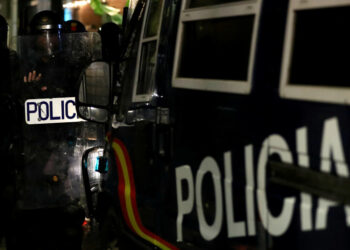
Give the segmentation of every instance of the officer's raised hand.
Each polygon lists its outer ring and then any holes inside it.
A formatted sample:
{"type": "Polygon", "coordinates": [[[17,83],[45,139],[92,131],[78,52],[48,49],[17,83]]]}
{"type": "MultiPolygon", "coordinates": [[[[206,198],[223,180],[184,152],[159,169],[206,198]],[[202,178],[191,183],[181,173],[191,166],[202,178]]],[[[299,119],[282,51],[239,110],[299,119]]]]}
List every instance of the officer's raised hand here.
{"type": "Polygon", "coordinates": [[[37,74],[37,73],[34,69],[33,71],[28,73],[28,76],[24,76],[24,82],[27,83],[33,82],[37,82],[41,80],[42,75],[41,73],[37,74]]]}

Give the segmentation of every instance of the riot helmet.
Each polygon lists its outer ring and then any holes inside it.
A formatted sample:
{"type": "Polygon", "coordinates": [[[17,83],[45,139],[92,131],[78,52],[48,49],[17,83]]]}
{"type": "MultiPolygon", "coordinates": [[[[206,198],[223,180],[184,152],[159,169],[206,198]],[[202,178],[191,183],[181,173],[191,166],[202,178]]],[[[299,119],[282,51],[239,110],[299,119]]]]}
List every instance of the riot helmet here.
{"type": "Polygon", "coordinates": [[[120,54],[120,44],[121,28],[116,24],[112,22],[110,22],[103,24],[99,29],[99,33],[101,37],[102,47],[102,55],[104,60],[109,61],[113,61],[117,60],[120,54]]]}
{"type": "Polygon", "coordinates": [[[66,33],[85,32],[86,32],[85,26],[79,21],[77,20],[68,20],[70,21],[65,21],[63,27],[63,31],[66,33]]]}
{"type": "Polygon", "coordinates": [[[52,11],[46,10],[38,13],[34,15],[30,23],[30,34],[34,36],[35,40],[34,43],[34,47],[41,57],[54,58],[62,49],[62,39],[61,35],[62,31],[62,24],[60,19],[58,15],[52,11]]]}
{"type": "Polygon", "coordinates": [[[5,18],[1,15],[0,16],[0,49],[6,48],[7,44],[7,36],[8,28],[8,24],[5,18]]]}

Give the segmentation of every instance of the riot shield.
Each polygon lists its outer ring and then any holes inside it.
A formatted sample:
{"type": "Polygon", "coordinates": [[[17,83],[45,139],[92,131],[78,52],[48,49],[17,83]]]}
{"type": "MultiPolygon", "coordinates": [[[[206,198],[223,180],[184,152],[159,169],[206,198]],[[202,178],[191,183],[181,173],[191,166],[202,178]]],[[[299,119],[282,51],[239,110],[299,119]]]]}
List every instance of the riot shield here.
{"type": "Polygon", "coordinates": [[[21,64],[21,80],[17,95],[23,112],[23,119],[21,129],[21,159],[19,175],[19,188],[18,209],[35,209],[64,207],[72,203],[81,204],[84,192],[82,184],[81,171],[81,160],[83,152],[88,148],[96,146],[104,145],[104,128],[100,125],[85,122],[77,117],[75,106],[75,94],[80,76],[85,67],[90,63],[101,58],[101,46],[99,34],[84,32],[86,33],[50,34],[31,36],[23,36],[18,38],[18,52],[21,64]]]}

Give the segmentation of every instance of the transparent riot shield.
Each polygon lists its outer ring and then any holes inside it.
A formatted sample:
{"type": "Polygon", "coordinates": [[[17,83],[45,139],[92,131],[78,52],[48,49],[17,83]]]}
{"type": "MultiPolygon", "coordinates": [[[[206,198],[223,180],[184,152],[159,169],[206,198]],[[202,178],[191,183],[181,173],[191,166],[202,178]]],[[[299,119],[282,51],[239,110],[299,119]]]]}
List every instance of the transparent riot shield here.
{"type": "Polygon", "coordinates": [[[18,38],[18,52],[20,60],[21,80],[16,93],[23,112],[23,117],[21,129],[21,159],[18,184],[19,190],[18,209],[35,209],[65,207],[71,204],[84,205],[82,201],[84,192],[82,183],[81,164],[82,155],[85,150],[91,147],[104,145],[104,129],[102,125],[85,122],[77,117],[75,105],[75,93],[83,70],[92,62],[101,58],[101,47],[100,38],[98,33],[84,33],[56,34],[45,34],[33,36],[23,36],[18,38]]]}

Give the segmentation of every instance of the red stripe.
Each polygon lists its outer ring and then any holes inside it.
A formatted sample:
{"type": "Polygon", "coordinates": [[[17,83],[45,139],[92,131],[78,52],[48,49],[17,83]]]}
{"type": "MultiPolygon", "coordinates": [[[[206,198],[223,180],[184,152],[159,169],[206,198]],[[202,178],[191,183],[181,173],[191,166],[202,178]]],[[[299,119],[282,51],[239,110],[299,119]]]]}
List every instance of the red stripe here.
{"type": "Polygon", "coordinates": [[[118,175],[118,189],[119,199],[123,216],[126,222],[130,229],[136,233],[132,226],[128,216],[126,207],[125,190],[125,185],[124,176],[122,172],[121,164],[119,159],[117,156],[116,152],[114,150],[114,153],[117,165],[118,175]]]}
{"type": "Polygon", "coordinates": [[[131,196],[132,205],[135,218],[141,230],[150,237],[158,241],[163,244],[172,249],[176,249],[175,247],[158,236],[146,229],[143,225],[141,219],[139,215],[138,208],[136,200],[136,195],[134,179],[131,161],[127,150],[123,143],[120,140],[116,139],[114,141],[119,144],[121,148],[125,157],[129,175],[130,180],[131,196]]]}

